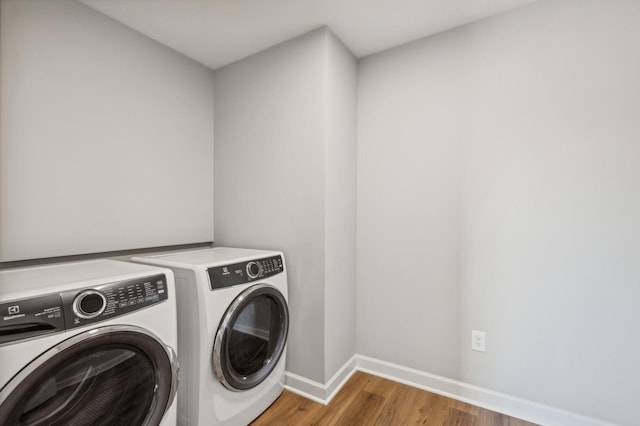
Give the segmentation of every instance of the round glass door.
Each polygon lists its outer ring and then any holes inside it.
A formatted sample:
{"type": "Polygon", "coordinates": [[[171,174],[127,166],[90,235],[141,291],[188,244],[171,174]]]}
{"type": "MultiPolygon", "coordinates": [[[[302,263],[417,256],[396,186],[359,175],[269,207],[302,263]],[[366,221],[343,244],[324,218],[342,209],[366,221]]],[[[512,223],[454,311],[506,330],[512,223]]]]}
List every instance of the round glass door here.
{"type": "Polygon", "coordinates": [[[0,424],[9,426],[18,425],[38,426],[43,425],[157,425],[174,398],[177,385],[177,364],[174,353],[152,335],[137,327],[113,326],[93,330],[74,337],[53,348],[35,360],[19,373],[0,394],[0,424]]]}
{"type": "Polygon", "coordinates": [[[213,351],[214,372],[219,381],[228,389],[236,391],[251,389],[266,379],[276,366],[285,348],[288,330],[289,317],[287,305],[283,295],[275,287],[264,284],[257,284],[247,289],[237,296],[225,313],[217,331],[213,351]]]}

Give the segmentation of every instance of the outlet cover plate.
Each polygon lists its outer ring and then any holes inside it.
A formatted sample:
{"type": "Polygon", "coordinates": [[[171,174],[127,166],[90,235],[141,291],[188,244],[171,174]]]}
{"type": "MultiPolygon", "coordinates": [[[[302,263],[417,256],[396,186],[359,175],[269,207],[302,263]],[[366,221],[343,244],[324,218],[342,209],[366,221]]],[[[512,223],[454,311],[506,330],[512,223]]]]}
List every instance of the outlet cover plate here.
{"type": "Polygon", "coordinates": [[[482,331],[472,330],[471,345],[471,349],[476,351],[486,352],[486,332],[482,331]]]}

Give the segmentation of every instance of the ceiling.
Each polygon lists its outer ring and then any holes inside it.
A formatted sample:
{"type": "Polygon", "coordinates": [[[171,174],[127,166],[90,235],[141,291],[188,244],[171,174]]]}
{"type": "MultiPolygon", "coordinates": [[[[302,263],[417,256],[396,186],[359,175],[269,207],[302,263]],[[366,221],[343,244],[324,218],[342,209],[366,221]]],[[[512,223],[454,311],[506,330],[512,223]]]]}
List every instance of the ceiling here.
{"type": "Polygon", "coordinates": [[[223,66],[322,26],[328,26],[349,48],[358,58],[493,15],[529,3],[535,0],[77,0],[82,3],[213,69],[223,66]]]}

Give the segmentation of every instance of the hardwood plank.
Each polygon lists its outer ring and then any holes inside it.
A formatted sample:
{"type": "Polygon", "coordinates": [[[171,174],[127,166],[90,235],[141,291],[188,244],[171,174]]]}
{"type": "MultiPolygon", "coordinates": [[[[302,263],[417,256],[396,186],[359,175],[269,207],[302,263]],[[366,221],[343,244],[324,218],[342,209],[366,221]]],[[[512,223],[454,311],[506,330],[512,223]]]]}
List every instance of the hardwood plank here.
{"type": "Polygon", "coordinates": [[[342,418],[348,416],[347,412],[353,399],[357,396],[358,392],[366,388],[367,384],[375,378],[370,375],[355,373],[336,395],[329,405],[316,414],[316,425],[328,425],[339,424],[342,418]]]}
{"type": "Polygon", "coordinates": [[[410,396],[410,391],[409,387],[403,386],[397,386],[395,382],[393,385],[389,385],[389,396],[382,407],[378,417],[373,424],[373,426],[389,426],[400,423],[406,423],[407,419],[409,416],[409,411],[413,408],[412,404],[408,403],[410,396]]]}
{"type": "Polygon", "coordinates": [[[417,389],[415,389],[415,393],[422,396],[423,403],[418,407],[414,417],[410,420],[410,424],[431,425],[444,425],[448,414],[448,405],[449,399],[439,395],[417,389]]]}
{"type": "Polygon", "coordinates": [[[439,426],[534,426],[534,424],[439,395],[357,371],[327,406],[306,399],[298,395],[286,391],[259,417],[253,422],[251,426],[274,425],[292,425],[335,426],[339,425],[368,426],[428,425],[439,426]]]}
{"type": "Polygon", "coordinates": [[[478,420],[478,426],[527,426],[532,425],[532,423],[503,414],[484,409],[479,412],[478,420]]]}
{"type": "Polygon", "coordinates": [[[444,422],[444,425],[449,426],[473,426],[476,424],[477,416],[471,414],[465,411],[450,407],[444,422]]]}
{"type": "Polygon", "coordinates": [[[447,398],[449,407],[471,414],[478,417],[481,408],[464,402],[447,398]]]}
{"type": "Polygon", "coordinates": [[[354,398],[351,398],[345,410],[337,417],[324,419],[324,416],[318,423],[318,425],[332,425],[336,424],[345,425],[360,425],[364,424],[368,425],[374,423],[380,412],[384,402],[384,398],[373,393],[362,390],[356,394],[354,398]]]}
{"type": "Polygon", "coordinates": [[[325,406],[293,393],[285,391],[266,411],[263,415],[257,418],[252,424],[257,425],[282,424],[282,425],[295,424],[300,424],[300,421],[303,421],[321,411],[325,406]],[[264,415],[269,412],[269,416],[264,415]]]}

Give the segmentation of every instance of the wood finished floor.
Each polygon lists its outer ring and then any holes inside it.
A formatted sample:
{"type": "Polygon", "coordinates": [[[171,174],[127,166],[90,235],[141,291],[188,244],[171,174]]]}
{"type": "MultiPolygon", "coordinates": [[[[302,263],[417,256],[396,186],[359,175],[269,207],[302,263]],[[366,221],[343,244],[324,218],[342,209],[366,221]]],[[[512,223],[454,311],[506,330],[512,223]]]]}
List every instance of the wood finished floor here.
{"type": "Polygon", "coordinates": [[[320,404],[286,391],[259,417],[250,425],[254,426],[269,425],[339,425],[394,426],[414,425],[455,426],[530,426],[534,424],[475,406],[405,385],[360,372],[356,372],[327,406],[320,404]]]}

